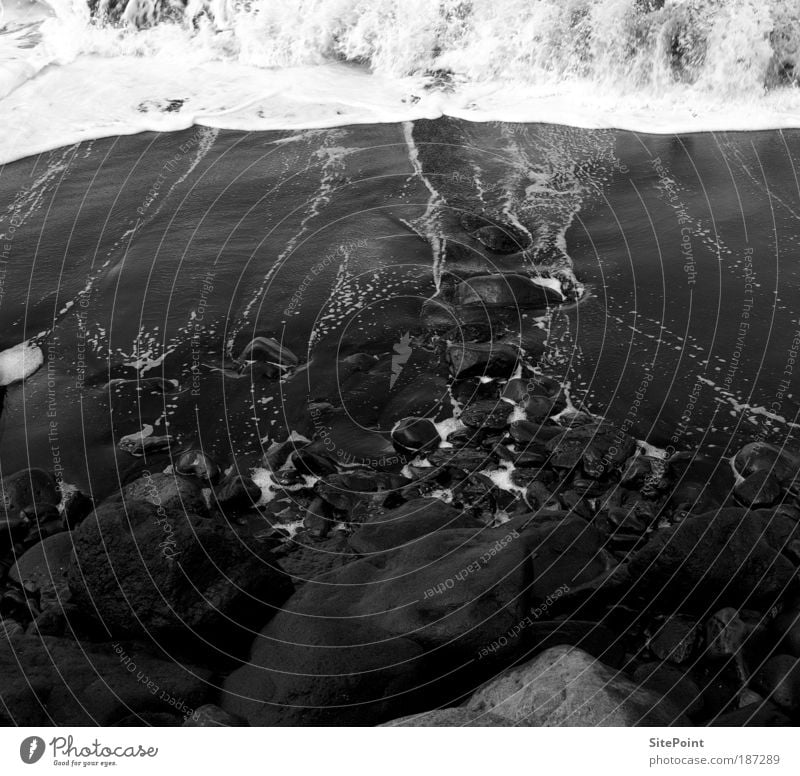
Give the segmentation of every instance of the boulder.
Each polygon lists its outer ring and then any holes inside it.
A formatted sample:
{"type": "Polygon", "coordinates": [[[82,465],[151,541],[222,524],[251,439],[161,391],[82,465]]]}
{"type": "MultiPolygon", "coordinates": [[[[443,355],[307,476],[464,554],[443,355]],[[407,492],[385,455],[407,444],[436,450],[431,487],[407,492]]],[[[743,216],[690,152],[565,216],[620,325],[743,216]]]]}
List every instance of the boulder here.
{"type": "Polygon", "coordinates": [[[770,473],[782,484],[788,484],[792,482],[800,468],[800,453],[792,450],[765,442],[752,442],[744,446],[734,457],[734,467],[739,474],[745,478],[756,472],[765,472],[770,473]]]}
{"type": "Polygon", "coordinates": [[[374,516],[357,528],[349,541],[351,547],[360,554],[377,553],[401,548],[425,538],[439,531],[450,529],[471,529],[475,534],[486,526],[470,513],[456,509],[437,499],[427,498],[419,498],[411,501],[381,515],[374,516]]]}
{"type": "Polygon", "coordinates": [[[202,487],[199,482],[194,479],[173,474],[161,473],[151,474],[147,472],[144,476],[125,486],[121,492],[122,501],[126,504],[130,502],[147,502],[168,511],[179,511],[202,515],[206,513],[206,503],[202,493],[202,487]]]}
{"type": "Polygon", "coordinates": [[[561,469],[573,469],[581,462],[585,473],[592,477],[599,478],[620,467],[635,451],[635,441],[630,435],[606,421],[601,421],[570,428],[561,435],[548,441],[546,446],[551,455],[550,461],[552,466],[561,469]]]}
{"type": "Polygon", "coordinates": [[[765,697],[786,712],[794,713],[800,710],[800,659],[786,654],[773,656],[754,674],[751,685],[765,697]]]}
{"type": "Polygon", "coordinates": [[[776,503],[781,497],[782,489],[778,479],[770,472],[766,470],[756,470],[737,483],[734,489],[734,496],[741,504],[755,508],[768,507],[776,503]]]}
{"type": "Polygon", "coordinates": [[[31,507],[37,512],[41,508],[59,504],[60,496],[55,479],[50,473],[40,469],[26,469],[7,476],[0,483],[0,518],[7,520],[18,518],[20,513],[31,507]]]}
{"type": "Polygon", "coordinates": [[[63,602],[67,596],[68,588],[66,575],[71,559],[73,547],[72,533],[64,532],[48,537],[25,552],[10,569],[9,578],[22,586],[26,583],[33,584],[39,592],[42,607],[63,602]]]}
{"type": "Polygon", "coordinates": [[[505,672],[472,695],[464,708],[476,714],[489,713],[504,717],[516,725],[539,727],[564,726],[663,726],[688,724],[687,720],[657,693],[639,686],[624,675],[609,668],[582,650],[568,646],[558,646],[547,650],[529,662],[505,672]]]}
{"type": "Polygon", "coordinates": [[[245,629],[261,627],[291,591],[291,586],[263,544],[234,535],[228,527],[183,511],[169,510],[146,503],[132,502],[123,509],[117,503],[103,504],[73,532],[74,556],[67,571],[74,602],[97,612],[112,635],[143,634],[161,638],[206,638],[213,644],[229,644],[246,636],[245,629]]]}
{"type": "Polygon", "coordinates": [[[133,713],[171,712],[190,715],[209,693],[211,672],[199,667],[161,659],[142,645],[133,643],[116,643],[112,645],[99,645],[67,639],[34,635],[0,641],[0,672],[3,676],[2,701],[13,723],[19,725],[57,725],[64,726],[113,725],[133,713]]]}
{"type": "Polygon", "coordinates": [[[698,715],[703,709],[703,701],[700,688],[686,672],[674,666],[664,663],[647,663],[638,667],[633,674],[633,680],[642,687],[653,691],[663,697],[663,702],[691,717],[698,715]]]}
{"type": "Polygon", "coordinates": [[[784,553],[789,542],[800,534],[800,527],[795,521],[769,510],[750,511],[736,508],[725,508],[687,518],[675,526],[654,533],[646,545],[632,556],[626,567],[630,575],[632,592],[654,605],[667,607],[672,611],[675,606],[706,611],[711,607],[772,606],[796,574],[797,564],[784,553]]]}
{"type": "Polygon", "coordinates": [[[412,417],[401,420],[392,430],[391,435],[395,447],[401,454],[413,456],[430,452],[439,447],[441,438],[437,428],[431,420],[427,418],[412,417]]]}
{"type": "Polygon", "coordinates": [[[453,302],[460,306],[469,306],[502,307],[528,309],[544,309],[551,305],[560,303],[565,299],[554,284],[517,274],[493,274],[481,276],[472,277],[457,284],[453,292],[453,302]]]}
{"type": "Polygon", "coordinates": [[[448,349],[447,354],[452,376],[458,379],[475,376],[496,377],[510,377],[516,369],[519,357],[519,352],[517,348],[507,344],[489,342],[491,343],[461,343],[451,345],[448,349]]]}

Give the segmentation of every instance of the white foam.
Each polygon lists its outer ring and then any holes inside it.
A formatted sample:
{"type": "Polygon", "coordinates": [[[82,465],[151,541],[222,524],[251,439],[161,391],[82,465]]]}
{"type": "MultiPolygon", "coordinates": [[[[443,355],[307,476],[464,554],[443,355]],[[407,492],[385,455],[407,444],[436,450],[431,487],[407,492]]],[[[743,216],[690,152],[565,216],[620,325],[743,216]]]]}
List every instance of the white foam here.
{"type": "Polygon", "coordinates": [[[780,73],[799,64],[800,23],[791,0],[665,0],[663,8],[649,11],[641,0],[538,0],[474,0],[470,1],[380,0],[366,5],[356,0],[252,0],[191,0],[181,19],[159,22],[166,0],[129,0],[123,19],[112,24],[91,18],[84,0],[50,0],[50,5],[5,0],[0,27],[0,161],[7,161],[90,138],[202,126],[238,130],[301,129],[451,116],[472,121],[539,122],[662,133],[800,127],[800,89],[780,84],[780,73]],[[429,73],[449,71],[444,88],[429,73]]]}
{"type": "Polygon", "coordinates": [[[7,386],[25,380],[40,368],[44,362],[44,355],[42,350],[35,344],[29,341],[25,341],[17,345],[0,352],[0,386],[7,386]]]}

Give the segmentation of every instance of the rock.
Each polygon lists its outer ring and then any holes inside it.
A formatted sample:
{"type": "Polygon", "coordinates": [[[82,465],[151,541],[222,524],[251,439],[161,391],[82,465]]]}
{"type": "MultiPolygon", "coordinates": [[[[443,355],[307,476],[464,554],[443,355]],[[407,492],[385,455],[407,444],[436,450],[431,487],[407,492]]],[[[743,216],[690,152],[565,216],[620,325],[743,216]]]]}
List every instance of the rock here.
{"type": "MultiPolygon", "coordinates": [[[[581,520],[562,519],[523,530],[516,539],[512,528],[484,529],[477,537],[473,530],[447,529],[420,539],[408,546],[348,563],[339,570],[303,585],[255,640],[249,664],[233,673],[226,683],[223,707],[255,724],[345,724],[374,723],[402,716],[415,695],[414,688],[423,687],[428,704],[435,691],[426,682],[442,675],[440,663],[473,658],[498,635],[509,631],[563,584],[581,586],[605,567],[592,540],[593,531],[581,520]]],[[[491,668],[491,656],[480,664],[491,668]]]]}
{"type": "Polygon", "coordinates": [[[299,362],[298,356],[272,338],[264,337],[255,337],[240,353],[236,360],[244,366],[249,362],[270,363],[283,368],[296,366],[299,362]]]}
{"type": "Polygon", "coordinates": [[[249,477],[241,474],[231,473],[219,485],[214,494],[218,505],[222,510],[235,512],[251,510],[258,504],[262,497],[261,488],[249,477]]]}
{"type": "Polygon", "coordinates": [[[332,536],[320,541],[310,541],[299,538],[286,544],[278,559],[278,565],[290,577],[293,584],[297,587],[337,569],[344,565],[358,559],[350,545],[346,536],[338,532],[332,536]]]}
{"type": "Polygon", "coordinates": [[[518,349],[510,345],[498,343],[461,343],[451,345],[447,352],[448,359],[453,377],[458,378],[464,378],[474,376],[497,377],[510,377],[516,369],[519,357],[518,349]]]}
{"type": "Polygon", "coordinates": [[[771,472],[764,470],[759,470],[753,472],[743,480],[737,483],[734,489],[734,495],[741,504],[755,508],[771,506],[780,499],[782,491],[781,485],[777,479],[771,472]]]}
{"type": "Polygon", "coordinates": [[[226,526],[182,511],[159,508],[147,503],[131,502],[124,509],[117,503],[102,504],[73,533],[75,555],[68,568],[68,579],[75,603],[97,612],[112,635],[145,634],[152,638],[207,638],[211,644],[229,644],[248,636],[240,629],[261,627],[290,592],[291,587],[263,545],[236,535],[226,526]]]}
{"type": "Polygon", "coordinates": [[[317,453],[307,448],[303,448],[292,453],[291,458],[292,463],[295,469],[302,474],[317,477],[324,477],[338,472],[338,469],[334,461],[324,454],[317,453]]]}
{"type": "Polygon", "coordinates": [[[765,697],[773,702],[784,711],[795,712],[800,708],[800,659],[790,655],[776,655],[768,660],[753,676],[752,685],[765,697]]]}
{"type": "Polygon", "coordinates": [[[123,643],[100,645],[37,635],[17,638],[11,641],[0,640],[0,671],[3,677],[3,704],[15,725],[112,726],[132,713],[168,712],[186,714],[204,702],[210,687],[211,672],[198,666],[184,665],[174,660],[161,660],[142,645],[123,643]]]}
{"type": "Polygon", "coordinates": [[[512,423],[509,428],[509,432],[512,439],[519,444],[527,444],[533,441],[540,442],[545,450],[544,443],[563,434],[563,428],[559,426],[543,424],[526,420],[519,420],[512,423]]]}
{"type": "Polygon", "coordinates": [[[21,512],[30,507],[36,510],[47,505],[57,505],[60,500],[60,496],[55,479],[51,474],[40,469],[26,469],[3,478],[0,487],[2,494],[0,498],[0,516],[6,520],[12,520],[19,517],[21,512]]]}
{"type": "Polygon", "coordinates": [[[462,708],[446,708],[409,716],[383,723],[380,727],[513,727],[514,723],[506,718],[492,714],[478,714],[462,708]]]}
{"type": "Polygon", "coordinates": [[[350,538],[349,544],[357,553],[364,554],[382,552],[401,548],[426,538],[435,533],[447,529],[470,529],[476,534],[486,526],[470,513],[458,510],[437,499],[423,498],[411,501],[382,515],[373,517],[358,528],[350,538]]]}
{"type": "Polygon", "coordinates": [[[120,438],[118,444],[118,449],[131,455],[137,457],[145,457],[162,451],[169,450],[174,441],[172,435],[164,435],[160,436],[152,434],[152,427],[147,427],[146,429],[126,435],[120,438]]]}
{"type": "Polygon", "coordinates": [[[363,504],[370,503],[373,497],[385,494],[380,500],[407,484],[408,480],[404,478],[385,473],[376,472],[369,470],[350,470],[350,471],[326,477],[315,484],[314,489],[326,502],[336,509],[343,512],[352,513],[363,504]]]}
{"type": "Polygon", "coordinates": [[[582,650],[568,646],[558,646],[549,649],[524,665],[506,671],[473,694],[464,708],[475,713],[491,713],[504,717],[519,726],[543,727],[560,726],[662,726],[688,724],[687,720],[658,694],[640,687],[628,678],[607,667],[582,650]]]}
{"type": "Polygon", "coordinates": [[[9,578],[21,585],[27,582],[33,583],[39,591],[43,608],[47,605],[60,605],[66,598],[68,591],[66,572],[71,560],[73,545],[71,532],[63,532],[47,538],[26,551],[10,569],[9,578]]]}
{"type": "Polygon", "coordinates": [[[470,306],[478,306],[490,308],[501,307],[516,309],[545,309],[551,305],[563,302],[564,298],[555,285],[539,279],[516,274],[493,274],[469,278],[457,284],[453,292],[453,302],[461,307],[470,306]]]}
{"type": "Polygon", "coordinates": [[[168,511],[174,510],[204,515],[207,511],[206,502],[202,494],[202,487],[197,481],[173,474],[158,473],[152,474],[148,473],[144,476],[125,486],[121,492],[122,501],[126,504],[134,502],[144,502],[162,507],[168,511]]]}
{"type": "Polygon", "coordinates": [[[220,707],[213,704],[204,704],[195,710],[193,714],[187,717],[183,725],[185,727],[238,727],[248,725],[245,721],[226,712],[220,707]]]}
{"type": "Polygon", "coordinates": [[[792,607],[778,615],[773,623],[773,630],[776,635],[781,649],[787,654],[800,658],[800,609],[792,607]]]}
{"type": "Polygon", "coordinates": [[[393,429],[391,433],[393,443],[398,452],[412,456],[423,454],[436,450],[440,446],[441,438],[437,428],[430,419],[413,417],[401,420],[393,429]]]}
{"type": "Polygon", "coordinates": [[[758,727],[769,727],[788,726],[792,724],[791,720],[773,703],[766,703],[762,701],[745,706],[716,716],[710,720],[709,725],[714,726],[745,727],[749,726],[758,727]]]}
{"type": "Polygon", "coordinates": [[[788,484],[793,480],[800,466],[800,453],[785,448],[781,448],[766,442],[754,442],[746,445],[734,456],[734,467],[739,474],[745,478],[756,472],[769,472],[782,484],[788,484]]]}
{"type": "Polygon", "coordinates": [[[69,489],[64,492],[62,496],[63,500],[63,513],[65,528],[70,531],[75,527],[89,514],[94,510],[94,501],[77,489],[69,489]]]}
{"type": "Polygon", "coordinates": [[[220,475],[220,469],[212,459],[200,450],[192,449],[180,454],[175,465],[175,472],[183,476],[194,476],[201,480],[208,482],[215,482],[220,475]]]}
{"type": "Polygon", "coordinates": [[[737,609],[730,607],[717,611],[705,624],[705,655],[713,659],[732,657],[740,653],[751,630],[741,619],[737,609]]]}
{"type": "Polygon", "coordinates": [[[493,253],[510,254],[524,250],[529,244],[528,240],[521,241],[515,233],[508,232],[497,226],[491,225],[480,227],[472,236],[493,253]]]}
{"type": "Polygon", "coordinates": [[[711,600],[722,606],[772,606],[795,576],[797,566],[783,554],[783,550],[800,529],[794,521],[767,510],[750,511],[736,508],[729,508],[687,518],[676,526],[653,533],[645,546],[634,554],[627,565],[632,585],[632,592],[654,605],[671,607],[677,604],[688,610],[696,608],[705,611],[711,600]]]}
{"type": "Polygon", "coordinates": [[[679,616],[669,616],[655,631],[648,643],[649,650],[660,660],[680,664],[687,662],[691,657],[698,643],[699,631],[696,622],[687,618],[679,616]]]}
{"type": "Polygon", "coordinates": [[[647,663],[638,667],[633,674],[633,680],[642,687],[651,690],[661,696],[665,702],[681,713],[695,718],[702,710],[704,705],[700,689],[688,674],[675,666],[659,663],[647,663]]]}
{"type": "Polygon", "coordinates": [[[465,407],[459,417],[462,423],[471,428],[481,428],[493,430],[504,429],[508,424],[509,417],[514,409],[508,402],[487,400],[475,402],[465,407]]]}
{"type": "Polygon", "coordinates": [[[635,442],[630,435],[615,428],[612,423],[601,421],[575,427],[571,427],[560,436],[552,438],[546,446],[551,453],[550,465],[562,469],[572,469],[582,462],[585,473],[591,477],[600,478],[609,472],[619,468],[635,451],[635,442]]]}
{"type": "Polygon", "coordinates": [[[36,372],[44,362],[44,354],[41,348],[29,339],[17,345],[0,352],[0,387],[5,387],[24,380],[36,372]]]}

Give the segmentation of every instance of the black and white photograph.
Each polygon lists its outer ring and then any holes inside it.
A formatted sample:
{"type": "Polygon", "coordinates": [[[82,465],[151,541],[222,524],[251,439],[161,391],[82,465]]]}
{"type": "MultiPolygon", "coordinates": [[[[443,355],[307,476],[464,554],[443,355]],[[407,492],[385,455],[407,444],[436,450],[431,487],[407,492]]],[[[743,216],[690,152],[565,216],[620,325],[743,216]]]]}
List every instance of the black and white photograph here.
{"type": "MultiPolygon", "coordinates": [[[[0,0],[0,714],[2,767],[202,768],[234,763],[222,749],[291,746],[281,767],[320,756],[315,771],[347,749],[354,773],[397,767],[423,741],[458,751],[424,756],[429,768],[478,772],[470,746],[497,765],[504,746],[551,746],[597,773],[718,772],[796,773],[800,762],[789,744],[800,715],[800,10],[797,0],[0,0]],[[620,768],[594,748],[594,727],[634,750],[635,762],[620,768]],[[483,728],[463,734],[396,728],[483,728]]],[[[568,759],[535,760],[531,769],[569,772],[568,759]]]]}

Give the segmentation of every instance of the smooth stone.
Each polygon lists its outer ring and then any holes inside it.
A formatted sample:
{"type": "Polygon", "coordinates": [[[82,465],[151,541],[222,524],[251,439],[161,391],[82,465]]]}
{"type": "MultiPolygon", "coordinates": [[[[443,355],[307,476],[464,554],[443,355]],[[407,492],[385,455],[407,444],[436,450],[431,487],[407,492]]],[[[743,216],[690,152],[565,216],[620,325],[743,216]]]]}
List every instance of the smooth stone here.
{"type": "Polygon", "coordinates": [[[752,442],[744,446],[734,457],[734,467],[741,476],[746,478],[753,473],[761,471],[769,472],[782,484],[788,484],[794,479],[800,466],[800,453],[765,442],[752,442]]]}
{"type": "Polygon", "coordinates": [[[547,425],[527,420],[519,420],[512,423],[509,428],[509,432],[511,437],[516,443],[526,445],[534,441],[544,443],[563,434],[563,428],[555,425],[547,425]]]}
{"type": "Polygon", "coordinates": [[[682,713],[694,717],[702,711],[704,704],[700,688],[687,673],[677,667],[659,663],[648,663],[640,666],[633,672],[633,680],[641,686],[653,691],[662,697],[664,701],[682,713]]]}
{"type": "Polygon", "coordinates": [[[675,615],[668,617],[658,628],[650,638],[648,642],[649,649],[657,658],[679,664],[687,662],[691,657],[698,643],[700,632],[696,622],[687,618],[675,615]]]}
{"type": "Polygon", "coordinates": [[[735,656],[741,651],[748,636],[751,632],[751,628],[740,618],[738,609],[731,607],[727,607],[718,611],[707,620],[705,626],[705,656],[712,658],[723,658],[735,656]]]}
{"type": "Polygon", "coordinates": [[[490,308],[501,307],[516,309],[545,309],[550,306],[564,301],[563,295],[550,286],[524,275],[512,274],[492,274],[472,277],[457,284],[453,291],[453,303],[459,307],[478,306],[490,308]]]}
{"type": "Polygon", "coordinates": [[[242,474],[232,473],[225,478],[214,491],[214,495],[217,504],[222,510],[243,511],[252,510],[262,498],[261,488],[249,477],[242,474]]]}
{"type": "Polygon", "coordinates": [[[752,684],[762,695],[785,711],[796,712],[800,707],[800,659],[786,654],[773,656],[761,667],[757,670],[752,679],[752,684]]]}
{"type": "Polygon", "coordinates": [[[481,227],[474,232],[472,236],[489,250],[495,253],[506,254],[516,253],[526,249],[531,244],[529,240],[520,240],[517,234],[507,231],[500,227],[495,225],[487,225],[481,227]]]}
{"type": "Polygon", "coordinates": [[[411,417],[402,419],[392,430],[391,435],[395,447],[399,452],[413,456],[435,451],[441,443],[441,437],[435,424],[429,418],[411,417]]]}
{"type": "Polygon", "coordinates": [[[316,477],[322,477],[337,473],[338,469],[335,463],[327,455],[315,452],[307,448],[303,448],[292,453],[290,457],[292,464],[297,471],[303,474],[316,477]]]}
{"type": "Polygon", "coordinates": [[[236,360],[244,364],[249,361],[272,363],[285,368],[296,366],[299,362],[298,356],[272,338],[264,337],[256,337],[244,348],[236,360]]]}
{"type": "Polygon", "coordinates": [[[663,726],[688,724],[687,720],[657,693],[641,687],[625,676],[609,668],[587,653],[574,647],[564,645],[550,648],[524,665],[506,671],[473,694],[465,706],[467,710],[479,713],[492,713],[506,718],[516,725],[534,727],[575,726],[663,726]]]}
{"type": "Polygon", "coordinates": [[[470,529],[477,532],[484,528],[484,524],[469,512],[456,509],[437,499],[422,498],[410,501],[403,505],[379,515],[373,516],[366,522],[359,526],[349,540],[350,546],[361,555],[399,549],[445,529],[470,529]]]}
{"type": "Polygon", "coordinates": [[[499,343],[462,343],[452,345],[448,348],[447,355],[452,374],[456,379],[476,376],[495,377],[510,377],[516,369],[519,358],[519,352],[517,348],[511,345],[499,343]]]}
{"type": "Polygon", "coordinates": [[[772,473],[766,470],[758,470],[753,472],[743,480],[737,483],[734,489],[734,496],[741,504],[755,508],[767,507],[771,506],[781,498],[782,490],[780,483],[772,473]]]}
{"type": "Polygon", "coordinates": [[[192,449],[180,454],[175,465],[175,471],[182,476],[193,476],[205,481],[212,482],[216,480],[220,473],[220,469],[210,457],[201,451],[192,449]]]}

